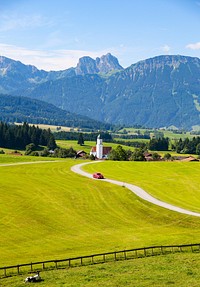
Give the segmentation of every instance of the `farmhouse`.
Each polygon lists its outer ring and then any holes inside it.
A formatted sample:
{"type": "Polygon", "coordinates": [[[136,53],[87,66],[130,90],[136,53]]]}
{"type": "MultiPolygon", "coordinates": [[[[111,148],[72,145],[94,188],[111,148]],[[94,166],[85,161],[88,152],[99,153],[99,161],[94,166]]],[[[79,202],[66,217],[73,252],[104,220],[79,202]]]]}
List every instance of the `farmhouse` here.
{"type": "Polygon", "coordinates": [[[84,158],[86,156],[86,152],[82,150],[78,151],[75,157],[76,158],[84,158]]]}
{"type": "Polygon", "coordinates": [[[92,155],[98,159],[100,159],[107,158],[112,149],[112,147],[104,147],[103,145],[103,141],[100,137],[100,136],[99,134],[97,138],[97,142],[96,146],[92,147],[91,152],[90,150],[90,155],[92,155]]]}

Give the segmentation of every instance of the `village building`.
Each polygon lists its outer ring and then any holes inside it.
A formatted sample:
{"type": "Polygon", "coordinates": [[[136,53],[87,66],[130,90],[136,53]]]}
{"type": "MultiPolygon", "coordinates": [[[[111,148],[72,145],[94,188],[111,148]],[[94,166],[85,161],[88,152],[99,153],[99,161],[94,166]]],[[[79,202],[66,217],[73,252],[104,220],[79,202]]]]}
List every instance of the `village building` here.
{"type": "Polygon", "coordinates": [[[85,158],[86,154],[86,152],[82,150],[78,151],[75,157],[76,158],[85,158]]]}
{"type": "Polygon", "coordinates": [[[97,140],[96,146],[92,147],[91,152],[90,150],[90,155],[92,155],[98,159],[103,159],[108,158],[108,156],[112,149],[112,147],[104,147],[103,145],[103,141],[100,137],[100,135],[98,135],[97,140]]]}

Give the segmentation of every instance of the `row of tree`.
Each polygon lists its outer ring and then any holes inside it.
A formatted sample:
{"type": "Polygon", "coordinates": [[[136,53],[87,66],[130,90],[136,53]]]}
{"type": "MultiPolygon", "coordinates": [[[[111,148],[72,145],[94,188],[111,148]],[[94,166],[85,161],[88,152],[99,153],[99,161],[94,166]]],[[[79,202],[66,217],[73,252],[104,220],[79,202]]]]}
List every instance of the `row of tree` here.
{"type": "MultiPolygon", "coordinates": [[[[125,150],[121,145],[119,145],[114,149],[112,149],[110,154],[109,155],[109,160],[122,161],[145,161],[145,157],[144,153],[146,150],[142,148],[137,148],[133,151],[129,150],[125,150]]],[[[156,161],[159,158],[155,158],[156,161]]]]}
{"type": "MultiPolygon", "coordinates": [[[[75,140],[79,141],[80,136],[82,137],[81,142],[88,141],[96,141],[97,137],[99,133],[95,132],[87,133],[82,134],[84,133],[70,132],[69,132],[62,131],[54,133],[54,135],[55,139],[60,140],[75,140]]],[[[101,138],[102,138],[104,142],[111,142],[113,141],[112,136],[110,133],[104,132],[100,132],[101,138]]]]}
{"type": "Polygon", "coordinates": [[[172,147],[177,153],[188,154],[195,154],[200,155],[200,137],[192,137],[194,138],[190,140],[187,138],[183,140],[181,139],[175,143],[172,147]]]}
{"type": "Polygon", "coordinates": [[[0,146],[3,148],[24,149],[28,144],[33,143],[37,148],[39,145],[43,146],[47,146],[49,150],[50,149],[54,149],[56,148],[56,144],[55,139],[53,135],[50,130],[40,129],[39,127],[31,126],[26,123],[22,125],[10,125],[6,123],[0,122],[0,146]]]}

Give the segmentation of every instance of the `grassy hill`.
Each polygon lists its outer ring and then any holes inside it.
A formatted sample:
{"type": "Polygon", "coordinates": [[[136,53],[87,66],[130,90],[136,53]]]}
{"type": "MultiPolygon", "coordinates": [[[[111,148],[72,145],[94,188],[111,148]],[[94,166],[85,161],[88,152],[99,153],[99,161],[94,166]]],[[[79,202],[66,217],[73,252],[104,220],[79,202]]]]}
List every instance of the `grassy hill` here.
{"type": "Polygon", "coordinates": [[[189,210],[200,212],[200,194],[199,189],[200,183],[200,179],[198,175],[200,164],[199,162],[188,163],[180,162],[116,162],[114,163],[108,161],[95,165],[88,165],[83,168],[92,173],[99,169],[103,172],[106,177],[116,179],[134,184],[142,188],[155,197],[164,201],[189,210]]]}
{"type": "MultiPolygon", "coordinates": [[[[26,165],[8,166],[0,166],[0,184],[1,188],[0,199],[0,226],[2,231],[0,239],[0,266],[34,262],[39,260],[61,259],[70,257],[110,251],[120,250],[145,246],[161,244],[195,243],[199,241],[200,231],[200,222],[198,218],[172,212],[153,205],[138,198],[131,192],[123,187],[118,187],[105,182],[95,181],[70,172],[70,167],[81,161],[71,160],[64,160],[59,162],[55,162],[26,165]]],[[[137,184],[143,187],[143,180],[149,178],[145,182],[145,189],[152,191],[149,187],[152,185],[153,171],[158,178],[161,185],[162,179],[160,163],[152,169],[153,165],[131,165],[127,163],[105,162],[96,166],[95,170],[102,171],[106,177],[118,178],[124,181],[128,179],[128,175],[133,174],[128,181],[132,182],[137,170],[143,170],[143,176],[138,177],[137,184]]],[[[192,195],[188,192],[187,199],[191,210],[199,211],[198,204],[200,197],[198,190],[199,176],[199,169],[189,162],[186,166],[180,165],[176,167],[178,173],[185,167],[185,175],[190,171],[193,191],[192,195]]],[[[175,196],[180,202],[184,202],[181,194],[175,196]]],[[[176,179],[181,185],[181,178],[177,177],[176,179]]],[[[173,180],[173,169],[171,175],[173,180]]]]}
{"type": "MultiPolygon", "coordinates": [[[[146,286],[163,287],[173,286],[180,287],[180,286],[184,287],[199,286],[199,267],[200,269],[199,253],[195,254],[173,254],[156,257],[150,257],[143,259],[130,260],[126,261],[112,262],[104,264],[82,267],[78,267],[70,269],[42,272],[41,274],[43,281],[39,283],[39,286],[53,287],[57,286],[70,287],[84,286],[85,287],[98,287],[103,286],[107,287],[126,286],[133,286],[142,287],[146,286]]],[[[24,286],[24,281],[25,275],[21,276],[17,276],[9,278],[1,279],[1,287],[11,286],[20,287],[24,286]]]]}

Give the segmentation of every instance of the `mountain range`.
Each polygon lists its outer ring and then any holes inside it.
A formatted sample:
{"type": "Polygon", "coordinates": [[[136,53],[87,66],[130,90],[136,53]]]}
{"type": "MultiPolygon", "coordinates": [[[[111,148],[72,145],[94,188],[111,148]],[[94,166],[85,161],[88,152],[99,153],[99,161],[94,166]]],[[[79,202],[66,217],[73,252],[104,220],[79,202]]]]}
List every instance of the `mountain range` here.
{"type": "Polygon", "coordinates": [[[138,62],[125,69],[119,64],[118,59],[110,54],[108,54],[99,58],[93,59],[89,57],[82,57],[76,67],[60,71],[53,71],[49,72],[40,70],[33,66],[23,64],[19,62],[4,57],[0,57],[0,93],[32,98],[50,103],[63,110],[89,117],[95,120],[103,122],[128,126],[138,125],[155,128],[175,126],[178,128],[190,129],[194,126],[200,126],[200,59],[191,57],[177,55],[159,56],[138,62]]]}

